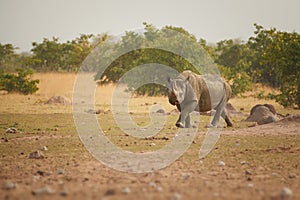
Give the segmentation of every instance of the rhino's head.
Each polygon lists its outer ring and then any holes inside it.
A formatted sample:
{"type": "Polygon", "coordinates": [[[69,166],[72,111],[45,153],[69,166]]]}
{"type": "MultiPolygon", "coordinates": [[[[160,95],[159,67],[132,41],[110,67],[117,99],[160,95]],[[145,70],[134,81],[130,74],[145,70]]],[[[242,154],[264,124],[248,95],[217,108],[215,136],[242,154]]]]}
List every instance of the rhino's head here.
{"type": "Polygon", "coordinates": [[[188,79],[189,78],[180,77],[173,79],[169,78],[168,81],[168,96],[170,104],[175,105],[179,105],[184,101],[185,97],[185,96],[189,82],[188,84],[188,79]]]}

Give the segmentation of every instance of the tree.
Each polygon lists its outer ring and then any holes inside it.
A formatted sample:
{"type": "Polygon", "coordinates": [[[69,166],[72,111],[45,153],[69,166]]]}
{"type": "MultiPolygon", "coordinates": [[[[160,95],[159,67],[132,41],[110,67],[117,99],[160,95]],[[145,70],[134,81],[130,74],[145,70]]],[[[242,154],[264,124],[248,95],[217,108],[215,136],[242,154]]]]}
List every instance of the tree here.
{"type": "Polygon", "coordinates": [[[251,71],[256,75],[257,81],[268,84],[274,87],[279,87],[281,94],[277,95],[273,95],[278,102],[284,106],[293,106],[295,103],[300,109],[300,40],[300,36],[297,32],[290,33],[276,30],[275,28],[265,29],[262,26],[255,24],[256,29],[255,33],[255,37],[251,37],[248,42],[249,47],[254,51],[252,59],[251,71]]]}
{"type": "Polygon", "coordinates": [[[6,70],[10,69],[8,68],[13,66],[13,60],[16,55],[15,54],[15,50],[16,48],[11,44],[1,44],[0,42],[0,69],[5,70],[6,70]]]}
{"type": "Polygon", "coordinates": [[[225,77],[230,84],[234,95],[241,94],[251,89],[251,74],[249,70],[250,66],[250,63],[247,58],[249,54],[251,54],[249,49],[248,49],[247,45],[238,40],[233,40],[225,40],[218,42],[215,50],[216,58],[216,63],[218,63],[223,76],[225,77]]]}
{"type": "MultiPolygon", "coordinates": [[[[111,61],[109,57],[103,57],[104,52],[102,51],[98,54],[91,56],[101,58],[100,62],[96,62],[92,65],[100,66],[99,70],[106,64],[102,63],[110,63],[103,74],[101,70],[97,74],[96,78],[101,84],[118,81],[125,73],[137,66],[154,63],[172,67],[179,72],[186,70],[191,70],[198,73],[198,71],[206,72],[215,70],[211,66],[213,63],[208,54],[204,49],[197,41],[196,37],[180,27],[167,26],[159,29],[150,24],[144,23],[145,28],[143,33],[134,32],[132,31],[126,32],[124,36],[114,42],[109,43],[99,49],[105,49],[109,46],[110,57],[118,57],[111,61]],[[173,52],[166,50],[171,49],[175,51],[173,52]]],[[[134,88],[134,87],[138,81],[147,79],[149,74],[145,74],[144,68],[135,71],[135,76],[131,77],[127,81],[129,87],[134,89],[139,94],[158,95],[165,94],[165,87],[161,85],[151,83],[138,88],[134,88]]],[[[156,73],[156,77],[151,77],[155,80],[163,80],[166,73],[161,72],[164,69],[160,69],[161,73],[156,73]]],[[[152,65],[146,65],[150,67],[152,65]]]]}
{"type": "Polygon", "coordinates": [[[107,39],[107,35],[99,36],[95,37],[91,34],[81,34],[80,36],[73,40],[63,43],[59,42],[59,38],[54,37],[50,40],[45,38],[42,43],[35,43],[37,42],[32,43],[33,47],[31,50],[33,54],[32,59],[29,60],[33,66],[33,68],[39,71],[61,71],[66,72],[77,71],[86,57],[91,51],[95,46],[95,44],[107,39]],[[93,39],[96,43],[92,43],[93,39]]]}

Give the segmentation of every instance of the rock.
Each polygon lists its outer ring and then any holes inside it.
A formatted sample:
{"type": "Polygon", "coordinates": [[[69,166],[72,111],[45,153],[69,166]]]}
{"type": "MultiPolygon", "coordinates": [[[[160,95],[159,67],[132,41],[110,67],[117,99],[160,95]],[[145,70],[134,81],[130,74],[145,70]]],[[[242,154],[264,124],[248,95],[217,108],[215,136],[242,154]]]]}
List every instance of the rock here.
{"type": "Polygon", "coordinates": [[[66,191],[62,191],[58,194],[61,196],[65,196],[63,197],[68,196],[68,192],[66,191]]]}
{"type": "Polygon", "coordinates": [[[7,190],[11,190],[16,188],[16,184],[10,181],[6,182],[4,189],[5,188],[7,190]]]}
{"type": "Polygon", "coordinates": [[[131,193],[131,191],[129,187],[126,187],[121,190],[121,191],[123,194],[127,194],[131,193]]]}
{"type": "Polygon", "coordinates": [[[60,175],[65,173],[65,170],[61,168],[59,170],[58,168],[56,172],[59,176],[60,175]]]}
{"type": "Polygon", "coordinates": [[[250,114],[246,120],[247,121],[251,122],[255,122],[259,125],[266,124],[278,121],[280,120],[280,118],[278,114],[277,116],[274,106],[270,104],[266,104],[262,105],[261,104],[257,104],[251,109],[250,114]]]}
{"type": "Polygon", "coordinates": [[[243,165],[247,164],[247,162],[245,161],[241,161],[240,164],[243,165]]]}
{"type": "Polygon", "coordinates": [[[171,200],[180,200],[181,199],[181,195],[177,193],[174,193],[171,198],[171,200]]]}
{"type": "Polygon", "coordinates": [[[41,176],[46,176],[54,174],[50,171],[48,171],[38,170],[36,173],[41,176]]]}
{"type": "Polygon", "coordinates": [[[104,196],[109,196],[117,194],[115,193],[117,192],[113,189],[108,189],[104,194],[104,196]]]}
{"type": "Polygon", "coordinates": [[[157,186],[155,182],[149,182],[149,186],[153,188],[156,188],[157,186]]]}
{"type": "Polygon", "coordinates": [[[278,121],[280,119],[274,116],[264,116],[256,123],[259,125],[266,124],[278,121]]]}
{"type": "Polygon", "coordinates": [[[289,176],[290,179],[297,178],[297,175],[295,173],[291,173],[290,171],[288,178],[289,176]]]}
{"type": "Polygon", "coordinates": [[[48,151],[48,148],[45,146],[43,146],[39,149],[42,151],[48,151]]]}
{"type": "Polygon", "coordinates": [[[249,188],[253,188],[255,186],[251,183],[248,183],[247,186],[249,188]]]}
{"type": "Polygon", "coordinates": [[[163,109],[159,109],[155,112],[161,114],[165,114],[165,110],[163,109]]]}
{"type": "Polygon", "coordinates": [[[6,128],[6,133],[10,133],[15,134],[18,132],[16,128],[12,127],[11,127],[7,129],[6,128]]]}
{"type": "Polygon", "coordinates": [[[157,193],[158,192],[162,192],[163,190],[163,188],[159,186],[156,188],[157,193]]]}
{"type": "Polygon", "coordinates": [[[248,170],[245,170],[245,175],[252,175],[252,172],[248,170]]]}
{"type": "Polygon", "coordinates": [[[40,195],[48,195],[53,194],[56,192],[48,186],[46,186],[41,188],[40,188],[33,191],[32,190],[32,194],[37,196],[40,195]]]}
{"type": "Polygon", "coordinates": [[[31,153],[30,152],[29,158],[32,159],[41,159],[46,157],[44,155],[41,151],[37,150],[39,151],[35,151],[31,153]]]}
{"type": "Polygon", "coordinates": [[[217,165],[221,167],[224,166],[225,166],[225,162],[221,161],[218,161],[217,165]]]}
{"type": "Polygon", "coordinates": [[[56,104],[67,105],[71,105],[71,100],[69,98],[62,96],[54,96],[50,98],[46,103],[47,104],[56,104]]]}
{"type": "Polygon", "coordinates": [[[284,187],[281,191],[280,196],[281,194],[282,199],[286,199],[291,197],[293,193],[292,190],[286,187],[284,187]]]}
{"type": "Polygon", "coordinates": [[[155,146],[157,144],[154,143],[152,143],[148,146],[155,146]]]}

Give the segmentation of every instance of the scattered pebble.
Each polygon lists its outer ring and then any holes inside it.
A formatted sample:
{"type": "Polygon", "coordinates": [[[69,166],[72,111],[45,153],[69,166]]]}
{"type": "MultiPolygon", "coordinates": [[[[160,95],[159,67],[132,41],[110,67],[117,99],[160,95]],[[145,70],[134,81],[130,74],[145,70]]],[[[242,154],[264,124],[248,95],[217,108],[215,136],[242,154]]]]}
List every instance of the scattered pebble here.
{"type": "Polygon", "coordinates": [[[131,193],[131,189],[128,187],[124,187],[126,188],[123,188],[121,192],[124,194],[128,194],[131,193]]]}
{"type": "Polygon", "coordinates": [[[156,112],[156,113],[165,114],[165,110],[163,109],[158,109],[156,112]]]}
{"type": "Polygon", "coordinates": [[[241,161],[240,164],[243,165],[247,164],[247,162],[245,161],[241,161]]]}
{"type": "Polygon", "coordinates": [[[48,151],[48,148],[45,146],[43,146],[39,149],[42,151],[48,151]]]}
{"type": "Polygon", "coordinates": [[[174,193],[171,198],[171,200],[180,200],[181,199],[181,195],[177,193],[174,193]]]}
{"type": "Polygon", "coordinates": [[[224,166],[225,166],[225,162],[221,161],[218,161],[217,165],[221,167],[224,166]]]}
{"type": "Polygon", "coordinates": [[[150,146],[155,146],[156,144],[155,143],[151,143],[150,146]]]}
{"type": "Polygon", "coordinates": [[[291,197],[293,193],[292,190],[286,187],[284,187],[281,192],[281,196],[283,199],[291,197]]]}
{"type": "Polygon", "coordinates": [[[61,196],[68,196],[68,192],[66,191],[62,191],[58,194],[61,196]]]}
{"type": "Polygon", "coordinates": [[[58,168],[56,172],[59,176],[60,175],[65,173],[65,170],[61,168],[59,170],[58,168]]]}
{"type": "Polygon", "coordinates": [[[5,188],[7,190],[11,190],[16,188],[16,184],[10,181],[8,181],[7,183],[6,181],[5,188]]]}
{"type": "Polygon", "coordinates": [[[36,173],[41,176],[47,176],[53,174],[51,173],[53,172],[49,171],[38,170],[36,173]]]}
{"type": "Polygon", "coordinates": [[[32,194],[35,195],[48,195],[53,194],[56,192],[48,186],[46,186],[41,188],[40,188],[33,191],[32,194]]]}
{"type": "Polygon", "coordinates": [[[44,155],[41,151],[37,150],[39,151],[35,151],[31,153],[30,152],[29,158],[32,159],[41,159],[46,157],[44,155]]]}
{"type": "Polygon", "coordinates": [[[248,183],[247,186],[249,188],[253,188],[255,186],[251,183],[248,183]]]}
{"type": "Polygon", "coordinates": [[[252,175],[252,172],[248,170],[245,170],[245,175],[252,175]]]}
{"type": "Polygon", "coordinates": [[[163,190],[163,188],[159,186],[156,188],[157,193],[158,192],[162,192],[163,190]]]}
{"type": "Polygon", "coordinates": [[[149,185],[150,187],[155,188],[157,187],[156,183],[154,182],[150,182],[149,185]]]}
{"type": "Polygon", "coordinates": [[[104,194],[104,196],[109,196],[117,194],[115,193],[117,192],[113,189],[108,189],[104,194]]]}
{"type": "Polygon", "coordinates": [[[6,133],[11,133],[16,134],[17,133],[17,129],[13,127],[9,127],[11,128],[6,129],[6,133]]]}
{"type": "Polygon", "coordinates": [[[294,173],[289,173],[289,176],[288,176],[290,179],[297,178],[297,175],[294,173]]]}
{"type": "Polygon", "coordinates": [[[279,177],[278,173],[274,172],[271,174],[273,177],[279,177]]]}

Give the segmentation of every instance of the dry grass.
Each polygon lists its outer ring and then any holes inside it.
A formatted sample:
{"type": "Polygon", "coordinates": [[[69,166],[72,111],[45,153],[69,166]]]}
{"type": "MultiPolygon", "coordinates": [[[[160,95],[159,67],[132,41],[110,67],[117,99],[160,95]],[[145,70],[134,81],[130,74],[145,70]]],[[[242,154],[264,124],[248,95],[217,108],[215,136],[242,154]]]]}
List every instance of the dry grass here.
{"type": "MultiPolygon", "coordinates": [[[[204,160],[200,162],[198,153],[206,131],[203,127],[210,118],[206,117],[201,118],[200,127],[197,137],[186,153],[169,167],[152,173],[138,174],[123,173],[109,168],[95,160],[84,147],[77,134],[70,105],[49,105],[44,103],[53,95],[62,95],[71,98],[76,74],[47,73],[49,74],[36,74],[34,78],[40,79],[40,89],[37,94],[27,96],[16,94],[0,95],[0,157],[0,188],[10,181],[18,184],[17,188],[10,190],[0,189],[0,199],[33,199],[32,191],[45,186],[49,186],[57,191],[54,195],[42,196],[48,199],[100,199],[104,198],[121,199],[170,199],[176,193],[185,199],[281,199],[280,192],[283,187],[288,187],[292,189],[294,198],[299,200],[300,194],[298,189],[300,184],[299,173],[300,160],[298,159],[300,150],[299,124],[274,125],[243,129],[242,117],[234,117],[235,131],[230,128],[224,129],[225,134],[220,138],[214,149],[204,160]],[[29,154],[42,146],[47,146],[49,150],[45,152],[46,158],[34,160],[27,158],[29,154]],[[5,134],[5,129],[12,126],[17,128],[20,132],[16,134],[5,134]],[[38,170],[54,172],[44,176],[37,174],[38,170]],[[222,159],[227,165],[221,168],[215,164],[222,159]],[[121,192],[123,187],[129,187],[131,191],[128,195],[121,192]],[[61,168],[65,169],[65,174],[57,174],[56,170],[61,168]],[[158,185],[162,191],[155,190],[149,183],[158,185]],[[107,196],[107,191],[114,189],[115,195],[107,196]],[[60,196],[61,191],[67,191],[67,196],[60,196]],[[290,178],[290,174],[295,174],[295,178],[290,178]],[[242,166],[241,161],[247,161],[242,166]]],[[[154,151],[172,141],[177,130],[174,124],[178,115],[169,115],[164,129],[153,138],[133,138],[121,131],[114,121],[113,115],[109,112],[97,115],[105,135],[116,145],[124,150],[135,151],[154,151]]],[[[159,104],[168,112],[175,108],[169,104],[166,97],[157,97],[133,96],[129,103],[129,110],[133,119],[141,126],[149,123],[149,109],[154,105],[159,104]]],[[[247,113],[256,104],[272,103],[280,113],[294,113],[298,111],[283,108],[272,100],[259,100],[253,97],[235,98],[230,101],[238,109],[243,109],[247,113]]],[[[96,109],[111,110],[111,97],[115,86],[111,85],[104,87],[98,87],[96,94],[96,109]]]]}

